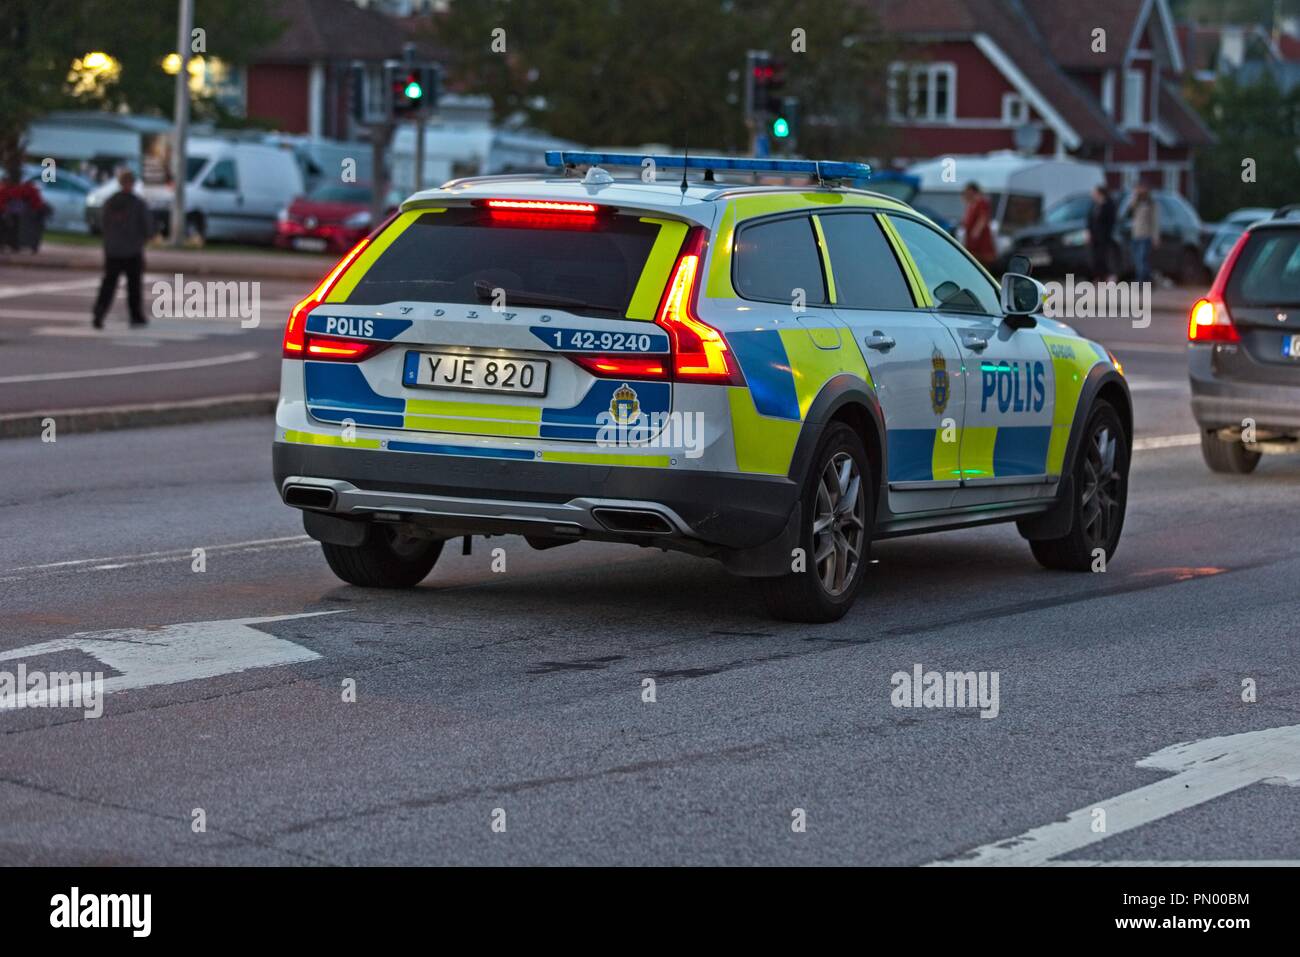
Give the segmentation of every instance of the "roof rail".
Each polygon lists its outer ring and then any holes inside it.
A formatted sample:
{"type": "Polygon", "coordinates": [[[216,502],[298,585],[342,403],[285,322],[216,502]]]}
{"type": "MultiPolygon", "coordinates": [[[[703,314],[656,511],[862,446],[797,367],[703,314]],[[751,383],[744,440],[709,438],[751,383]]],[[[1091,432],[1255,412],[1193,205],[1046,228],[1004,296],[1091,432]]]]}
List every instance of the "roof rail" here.
{"type": "Polygon", "coordinates": [[[447,181],[437,188],[444,189],[449,187],[482,182],[497,182],[519,180],[537,180],[547,178],[553,174],[539,172],[519,172],[515,173],[490,174],[455,178],[447,181]]]}
{"type": "Polygon", "coordinates": [[[1293,203],[1284,205],[1276,209],[1272,214],[1271,219],[1287,219],[1291,218],[1300,212],[1300,203],[1293,203]]]}
{"type": "Polygon", "coordinates": [[[705,180],[710,182],[713,171],[728,171],[811,176],[822,182],[828,179],[868,179],[872,173],[869,164],[835,161],[707,156],[680,156],[664,154],[551,150],[544,153],[548,165],[568,168],[582,164],[606,166],[620,166],[641,167],[648,158],[656,167],[666,169],[700,169],[706,172],[705,180]]]}

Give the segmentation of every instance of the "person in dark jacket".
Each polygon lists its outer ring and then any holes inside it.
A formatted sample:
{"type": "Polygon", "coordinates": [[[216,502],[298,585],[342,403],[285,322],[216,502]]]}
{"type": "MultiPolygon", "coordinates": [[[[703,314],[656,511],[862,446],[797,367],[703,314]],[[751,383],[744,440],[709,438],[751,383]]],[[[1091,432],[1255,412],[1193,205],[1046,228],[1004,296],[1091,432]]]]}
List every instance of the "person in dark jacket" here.
{"type": "Polygon", "coordinates": [[[103,205],[101,222],[105,259],[105,272],[94,307],[92,322],[95,328],[102,328],[105,316],[115,296],[119,276],[125,274],[131,326],[143,326],[147,322],[142,305],[142,279],[144,267],[143,248],[152,235],[152,218],[146,202],[134,193],[135,176],[129,169],[118,173],[119,191],[107,199],[103,205]]]}
{"type": "Polygon", "coordinates": [[[1089,210],[1087,220],[1087,230],[1091,256],[1091,264],[1094,281],[1104,281],[1112,277],[1114,273],[1115,250],[1114,230],[1116,221],[1116,206],[1105,185],[1095,186],[1092,192],[1093,204],[1089,210]]]}

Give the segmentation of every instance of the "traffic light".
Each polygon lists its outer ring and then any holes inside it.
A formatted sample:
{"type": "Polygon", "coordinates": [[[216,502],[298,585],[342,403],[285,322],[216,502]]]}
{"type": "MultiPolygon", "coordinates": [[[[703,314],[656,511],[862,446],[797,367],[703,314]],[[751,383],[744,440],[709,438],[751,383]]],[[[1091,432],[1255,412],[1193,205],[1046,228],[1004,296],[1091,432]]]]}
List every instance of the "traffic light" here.
{"type": "Polygon", "coordinates": [[[798,135],[800,104],[798,97],[785,97],[780,100],[777,110],[773,116],[770,129],[773,136],[778,139],[787,141],[787,145],[792,145],[798,135]]]}
{"type": "Polygon", "coordinates": [[[769,60],[765,65],[766,72],[762,89],[764,95],[762,99],[758,101],[765,112],[772,116],[778,116],[782,111],[783,106],[782,93],[785,86],[786,78],[785,74],[786,66],[783,61],[775,60],[769,60]]]}
{"type": "Polygon", "coordinates": [[[422,112],[428,113],[436,109],[440,93],[440,72],[437,65],[404,65],[389,68],[388,82],[392,114],[398,119],[422,112]]]}

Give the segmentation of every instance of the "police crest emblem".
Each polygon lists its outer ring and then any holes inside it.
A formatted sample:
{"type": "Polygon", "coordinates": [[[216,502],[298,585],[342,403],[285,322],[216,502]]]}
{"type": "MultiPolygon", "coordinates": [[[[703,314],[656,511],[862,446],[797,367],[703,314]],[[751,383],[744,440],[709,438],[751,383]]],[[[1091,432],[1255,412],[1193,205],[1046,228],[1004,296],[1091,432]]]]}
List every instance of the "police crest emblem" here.
{"type": "Polygon", "coordinates": [[[949,397],[949,382],[945,359],[936,348],[932,353],[931,394],[932,411],[936,414],[941,414],[945,411],[949,397]]]}
{"type": "Polygon", "coordinates": [[[634,423],[640,411],[637,393],[625,381],[612,395],[610,406],[610,412],[616,424],[625,426],[634,423]]]}

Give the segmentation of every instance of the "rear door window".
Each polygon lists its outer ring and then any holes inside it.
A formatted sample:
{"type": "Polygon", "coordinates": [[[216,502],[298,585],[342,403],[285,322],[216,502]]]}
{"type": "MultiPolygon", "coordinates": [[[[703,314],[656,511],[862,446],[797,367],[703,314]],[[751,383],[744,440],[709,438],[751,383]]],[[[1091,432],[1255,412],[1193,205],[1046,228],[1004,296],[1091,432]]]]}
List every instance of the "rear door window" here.
{"type": "Polygon", "coordinates": [[[861,309],[913,309],[914,304],[908,285],[897,259],[875,216],[869,213],[833,213],[818,216],[828,246],[831,268],[835,282],[837,307],[861,309]]]}
{"type": "Polygon", "coordinates": [[[806,303],[813,305],[828,304],[822,265],[811,220],[807,215],[759,221],[741,227],[738,231],[733,254],[733,279],[737,293],[744,299],[791,303],[803,289],[806,303]]]}
{"type": "Polygon", "coordinates": [[[1249,239],[1231,273],[1226,290],[1226,298],[1230,304],[1258,306],[1300,306],[1300,229],[1270,230],[1255,230],[1249,239]]]}
{"type": "Polygon", "coordinates": [[[380,304],[398,301],[492,304],[496,290],[503,290],[506,305],[551,307],[581,314],[620,316],[625,314],[659,230],[659,225],[628,216],[592,216],[526,213],[513,216],[475,207],[422,214],[390,244],[347,297],[350,304],[380,304]]]}

